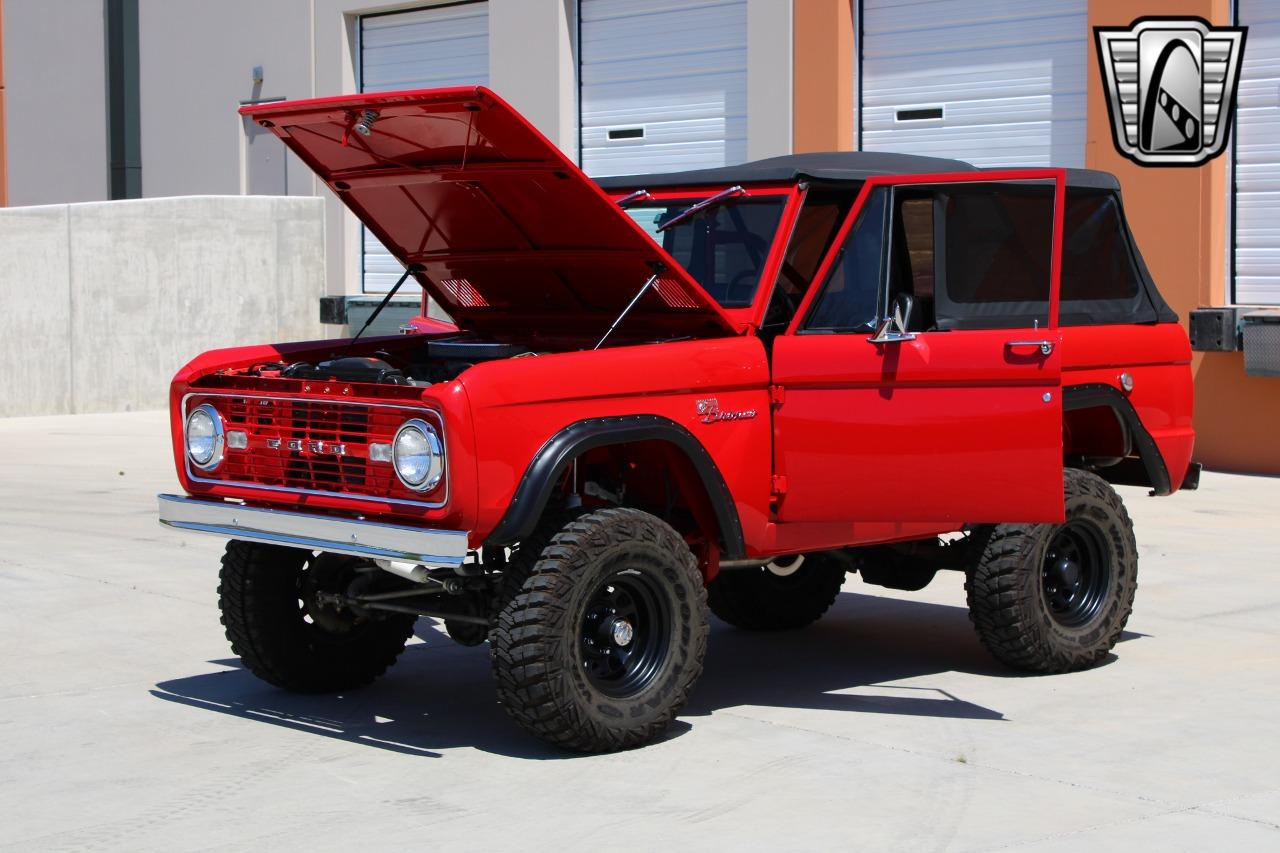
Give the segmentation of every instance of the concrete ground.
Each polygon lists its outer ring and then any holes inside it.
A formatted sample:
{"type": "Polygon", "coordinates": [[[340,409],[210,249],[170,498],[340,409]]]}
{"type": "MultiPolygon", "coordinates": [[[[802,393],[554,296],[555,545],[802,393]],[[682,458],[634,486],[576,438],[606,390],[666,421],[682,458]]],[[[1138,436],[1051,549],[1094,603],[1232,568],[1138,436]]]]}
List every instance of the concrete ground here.
{"type": "Polygon", "coordinates": [[[0,420],[0,848],[18,850],[496,849],[623,850],[698,848],[749,850],[1280,850],[1280,590],[1275,579],[1280,542],[1280,479],[1206,474],[1200,491],[1156,500],[1125,488],[1141,549],[1140,591],[1134,615],[1111,663],[1070,676],[1020,677],[991,662],[970,630],[959,576],[945,575],[923,593],[889,593],[851,578],[833,611],[813,629],[789,635],[753,636],[715,623],[704,677],[668,740],[630,753],[582,758],[547,749],[518,731],[495,703],[485,648],[456,647],[425,619],[401,662],[377,685],[345,696],[303,697],[278,692],[238,668],[221,633],[214,599],[219,540],[165,531],[156,524],[154,493],[176,489],[164,415],[141,413],[0,420]]]}

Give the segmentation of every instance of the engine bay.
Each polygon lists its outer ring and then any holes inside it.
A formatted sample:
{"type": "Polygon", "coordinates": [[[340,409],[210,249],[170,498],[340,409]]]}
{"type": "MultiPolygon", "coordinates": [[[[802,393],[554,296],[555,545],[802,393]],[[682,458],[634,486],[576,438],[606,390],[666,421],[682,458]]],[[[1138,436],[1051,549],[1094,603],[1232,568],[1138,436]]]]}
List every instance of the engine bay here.
{"type": "Polygon", "coordinates": [[[259,377],[423,387],[452,380],[468,369],[482,362],[538,355],[523,345],[490,341],[471,336],[456,335],[450,337],[430,339],[411,347],[384,347],[369,355],[349,356],[345,354],[314,362],[266,362],[253,365],[244,372],[248,376],[259,377]]]}

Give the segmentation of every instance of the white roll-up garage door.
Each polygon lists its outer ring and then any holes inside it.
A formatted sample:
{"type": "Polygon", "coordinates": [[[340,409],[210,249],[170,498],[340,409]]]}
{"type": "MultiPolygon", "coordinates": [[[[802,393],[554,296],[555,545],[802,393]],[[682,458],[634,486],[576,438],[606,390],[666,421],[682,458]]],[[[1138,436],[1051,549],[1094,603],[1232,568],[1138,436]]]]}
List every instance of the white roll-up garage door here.
{"type": "MultiPolygon", "coordinates": [[[[389,91],[477,84],[487,85],[489,78],[488,2],[472,2],[360,18],[360,91],[389,91]]],[[[363,291],[386,292],[403,273],[403,268],[378,241],[363,229],[363,291]]],[[[406,282],[403,292],[417,291],[417,284],[406,282]]]]}
{"type": "Polygon", "coordinates": [[[581,43],[580,47],[582,160],[584,171],[597,176],[682,170],[731,164],[746,160],[747,56],[747,0],[581,0],[581,43]]]}
{"type": "Polygon", "coordinates": [[[983,166],[1083,166],[1086,130],[1086,76],[1092,59],[1087,26],[1087,0],[1038,0],[1034,3],[1011,0],[934,0],[905,3],[900,0],[862,0],[861,125],[862,149],[955,158],[983,166]]]}
{"type": "Polygon", "coordinates": [[[1237,108],[1235,180],[1236,184],[1235,237],[1235,302],[1242,304],[1280,304],[1280,5],[1273,0],[1239,0],[1239,24],[1249,27],[1244,48],[1237,108]]]}

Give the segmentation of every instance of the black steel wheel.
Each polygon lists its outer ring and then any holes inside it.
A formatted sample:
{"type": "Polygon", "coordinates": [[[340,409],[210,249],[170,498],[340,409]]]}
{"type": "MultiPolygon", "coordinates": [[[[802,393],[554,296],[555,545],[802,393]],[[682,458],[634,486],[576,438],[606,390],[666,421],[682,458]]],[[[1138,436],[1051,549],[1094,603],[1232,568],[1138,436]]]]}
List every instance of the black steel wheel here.
{"type": "Polygon", "coordinates": [[[616,698],[625,698],[642,692],[660,672],[670,649],[675,621],[670,602],[652,576],[631,569],[606,577],[589,600],[579,626],[579,639],[583,668],[591,684],[603,694],[616,698]]]}
{"type": "Polygon", "coordinates": [[[373,592],[378,583],[395,580],[359,564],[354,559],[334,554],[317,554],[304,550],[234,540],[228,543],[222,562],[218,591],[221,620],[233,650],[251,672],[271,684],[291,691],[312,693],[343,690],[365,685],[383,673],[402,652],[417,620],[412,614],[359,613],[334,605],[331,600],[341,593],[373,592]]]}
{"type": "Polygon", "coordinates": [[[659,736],[680,709],[701,672],[707,637],[706,593],[694,557],[680,535],[660,519],[635,509],[611,508],[592,513],[567,523],[542,553],[518,595],[504,608],[490,637],[491,657],[500,701],[515,721],[535,736],[561,747],[582,752],[603,752],[639,746],[659,736]]]}
{"type": "Polygon", "coordinates": [[[768,566],[722,570],[708,587],[708,603],[712,612],[724,621],[741,629],[763,631],[800,629],[817,621],[833,604],[843,584],[849,564],[842,554],[820,553],[793,557],[768,566]]]}
{"type": "Polygon", "coordinates": [[[1048,611],[1054,620],[1065,627],[1078,627],[1087,624],[1096,618],[1104,605],[1111,585],[1112,566],[1114,558],[1106,543],[1102,529],[1095,521],[1085,518],[1076,518],[1058,527],[1048,544],[1042,566],[1042,589],[1048,611]]]}
{"type": "Polygon", "coordinates": [[[966,580],[970,617],[983,644],[1002,662],[1020,669],[1048,674],[1089,668],[1104,660],[1118,641],[1132,609],[1137,583],[1137,551],[1131,522],[1118,494],[1104,480],[1089,472],[1068,468],[1064,473],[1065,522],[1058,524],[1005,524],[982,529],[974,552],[980,555],[966,580]]]}

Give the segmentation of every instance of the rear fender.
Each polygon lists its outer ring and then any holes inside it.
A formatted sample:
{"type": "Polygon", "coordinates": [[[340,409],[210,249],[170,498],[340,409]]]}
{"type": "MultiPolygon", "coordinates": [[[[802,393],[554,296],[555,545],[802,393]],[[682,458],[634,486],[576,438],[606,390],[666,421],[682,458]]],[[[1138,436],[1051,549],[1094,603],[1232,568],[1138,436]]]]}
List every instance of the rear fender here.
{"type": "Polygon", "coordinates": [[[1110,482],[1118,484],[1150,486],[1153,495],[1168,495],[1172,492],[1169,471],[1157,444],[1142,422],[1137,412],[1121,391],[1109,385],[1096,383],[1071,386],[1063,388],[1063,413],[1097,407],[1109,408],[1124,427],[1131,450],[1138,455],[1139,465],[1129,460],[1099,470],[1099,475],[1110,482]]]}

